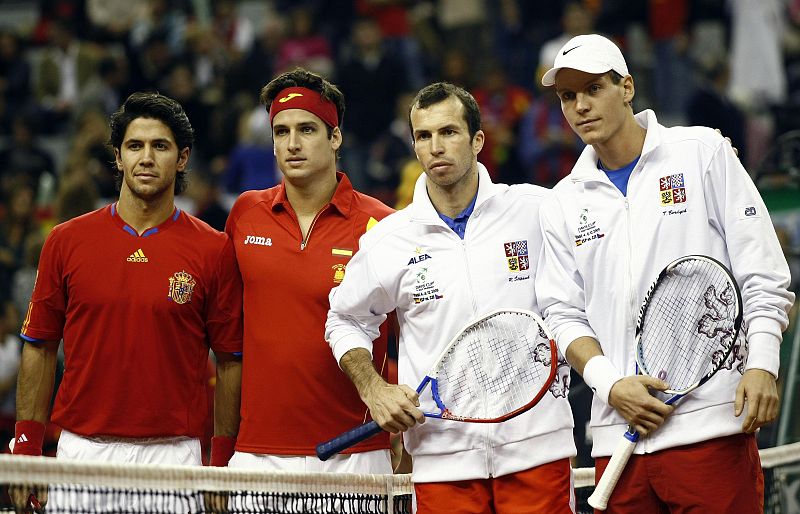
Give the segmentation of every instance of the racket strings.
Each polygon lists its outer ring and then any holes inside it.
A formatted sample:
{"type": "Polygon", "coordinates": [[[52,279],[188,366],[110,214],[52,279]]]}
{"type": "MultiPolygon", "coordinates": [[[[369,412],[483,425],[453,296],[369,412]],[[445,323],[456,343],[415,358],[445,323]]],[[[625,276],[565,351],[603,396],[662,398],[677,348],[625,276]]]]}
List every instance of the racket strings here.
{"type": "Polygon", "coordinates": [[[494,419],[524,406],[537,395],[549,378],[550,366],[550,341],[540,332],[538,323],[524,315],[513,313],[501,313],[474,326],[465,333],[450,353],[440,362],[438,374],[439,396],[453,415],[473,419],[494,419]]]}
{"type": "Polygon", "coordinates": [[[726,355],[734,335],[734,321],[737,315],[736,296],[727,274],[717,266],[709,262],[700,260],[689,260],[681,263],[659,282],[652,294],[642,321],[639,342],[639,364],[644,372],[668,382],[671,390],[680,391],[686,390],[719,367],[721,355],[726,355]]]}

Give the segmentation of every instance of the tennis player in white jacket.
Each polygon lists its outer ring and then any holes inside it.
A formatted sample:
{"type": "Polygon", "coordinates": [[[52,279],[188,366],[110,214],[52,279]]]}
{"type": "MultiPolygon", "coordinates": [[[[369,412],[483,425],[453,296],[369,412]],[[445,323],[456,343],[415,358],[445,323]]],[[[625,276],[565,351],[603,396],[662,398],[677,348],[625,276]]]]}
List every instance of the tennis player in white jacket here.
{"type": "Polygon", "coordinates": [[[569,369],[564,362],[551,389],[532,410],[499,424],[475,424],[424,418],[419,408],[419,397],[409,385],[417,386],[450,339],[469,321],[498,307],[537,310],[534,288],[536,263],[542,240],[538,224],[539,205],[548,190],[534,186],[510,186],[492,183],[487,170],[476,160],[484,140],[477,103],[469,93],[451,84],[437,83],[420,90],[411,107],[410,120],[416,154],[425,172],[417,181],[412,204],[378,223],[360,239],[360,248],[347,267],[344,282],[331,292],[326,337],[343,370],[350,376],[376,422],[391,432],[407,431],[403,439],[414,460],[413,474],[418,512],[572,513],[575,509],[569,457],[575,455],[571,411],[566,397],[569,369]],[[375,371],[370,354],[371,345],[387,312],[396,311],[400,327],[399,376],[399,385],[386,384],[375,371]]]}
{"type": "Polygon", "coordinates": [[[540,208],[544,247],[537,277],[538,301],[556,335],[560,349],[595,392],[591,420],[597,479],[629,422],[643,435],[610,500],[608,511],[618,513],[664,512],[761,513],[764,485],[753,431],[776,418],[778,410],[777,379],[781,338],[795,296],[788,291],[789,271],[763,200],[727,141],[712,129],[701,127],[663,127],[651,110],[633,114],[634,83],[618,46],[600,35],[581,35],[572,39],[558,52],[553,68],[543,76],[542,84],[555,87],[566,120],[587,145],[570,175],[560,182],[540,208]],[[724,369],[672,408],[650,394],[668,386],[660,380],[635,375],[634,332],[639,307],[650,284],[666,264],[688,254],[706,254],[729,266],[742,292],[745,331],[724,369]]]}

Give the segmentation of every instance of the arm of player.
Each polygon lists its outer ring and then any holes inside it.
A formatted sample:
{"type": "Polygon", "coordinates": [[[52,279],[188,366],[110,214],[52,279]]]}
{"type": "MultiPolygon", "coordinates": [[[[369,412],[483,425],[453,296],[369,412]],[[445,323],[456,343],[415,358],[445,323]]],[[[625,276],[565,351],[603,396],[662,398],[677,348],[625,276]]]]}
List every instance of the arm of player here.
{"type": "Polygon", "coordinates": [[[383,429],[393,433],[405,431],[417,423],[424,423],[425,419],[419,408],[418,394],[412,389],[406,385],[396,385],[385,382],[373,365],[372,357],[369,351],[363,348],[353,348],[343,355],[340,361],[340,366],[356,387],[362,400],[368,407],[373,420],[383,429]]]}
{"type": "Polygon", "coordinates": [[[774,421],[777,417],[779,409],[779,399],[775,376],[765,370],[753,368],[746,371],[740,381],[736,391],[734,408],[736,417],[741,415],[747,406],[747,413],[743,419],[742,430],[746,433],[752,433],[762,426],[774,421]]]}
{"type": "Polygon", "coordinates": [[[623,376],[614,367],[610,360],[604,356],[598,341],[590,337],[579,337],[568,345],[565,357],[575,370],[579,372],[598,397],[612,407],[633,427],[644,437],[662,425],[674,408],[651,396],[650,390],[666,390],[669,384],[656,378],[641,375],[623,376]]]}
{"type": "MultiPolygon", "coordinates": [[[[23,349],[18,378],[16,399],[17,421],[12,451],[15,454],[41,455],[45,426],[49,420],[51,399],[53,393],[59,341],[48,341],[44,342],[26,342],[23,349]]],[[[47,502],[47,485],[41,485],[30,487],[9,487],[9,495],[18,512],[30,512],[32,494],[43,507],[47,502]]]]}
{"type": "Polygon", "coordinates": [[[234,452],[235,441],[238,433],[240,420],[241,386],[242,366],[241,357],[231,353],[221,352],[215,352],[217,362],[216,373],[216,382],[214,400],[214,436],[212,440],[211,461],[211,466],[226,466],[234,452]]]}
{"type": "Polygon", "coordinates": [[[48,341],[46,342],[28,342],[24,344],[17,383],[16,406],[16,420],[21,421],[34,421],[45,425],[49,419],[51,398],[53,393],[59,341],[48,341]]]}

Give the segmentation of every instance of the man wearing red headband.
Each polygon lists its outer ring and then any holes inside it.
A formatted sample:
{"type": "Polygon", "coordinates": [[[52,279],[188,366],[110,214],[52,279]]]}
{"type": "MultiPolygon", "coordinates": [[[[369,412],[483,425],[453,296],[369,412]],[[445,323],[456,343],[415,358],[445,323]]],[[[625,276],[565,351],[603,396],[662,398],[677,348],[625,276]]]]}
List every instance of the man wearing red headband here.
{"type": "MultiPolygon", "coordinates": [[[[388,433],[355,446],[351,453],[322,462],[315,456],[315,445],[365,421],[368,410],[331,355],[323,334],[330,290],[342,281],[349,261],[358,248],[359,237],[392,210],[375,199],[355,191],[345,174],[337,171],[337,154],[342,142],[341,125],[345,107],[343,94],[323,77],[298,68],[278,76],[263,88],[260,99],[269,111],[277,163],[283,175],[282,184],[266,190],[245,192],[238,198],[228,218],[226,231],[233,239],[244,287],[244,353],[242,395],[242,421],[230,467],[315,472],[391,473],[388,433]]],[[[374,353],[375,366],[386,376],[386,338],[385,331],[374,353]]]]}

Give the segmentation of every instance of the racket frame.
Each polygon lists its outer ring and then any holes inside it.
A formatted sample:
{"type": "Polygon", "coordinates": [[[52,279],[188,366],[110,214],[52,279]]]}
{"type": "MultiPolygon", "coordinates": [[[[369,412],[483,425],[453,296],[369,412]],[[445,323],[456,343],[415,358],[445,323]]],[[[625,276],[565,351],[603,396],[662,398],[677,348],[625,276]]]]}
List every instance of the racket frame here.
{"type": "MultiPolygon", "coordinates": [[[[515,417],[529,410],[539,402],[549,389],[557,372],[558,364],[558,355],[556,343],[552,333],[537,313],[523,309],[494,309],[477,319],[466,323],[448,343],[436,360],[430,371],[423,379],[415,391],[419,394],[429,385],[431,391],[431,396],[440,412],[422,412],[425,417],[472,423],[498,423],[515,417]],[[470,418],[456,415],[450,412],[442,400],[439,393],[438,371],[441,365],[451,350],[461,339],[464,333],[479,324],[502,313],[508,313],[527,316],[535,321],[547,337],[550,343],[550,368],[548,377],[541,388],[531,401],[515,410],[498,417],[488,419],[484,418],[470,418]]],[[[318,444],[316,448],[317,457],[323,461],[348,448],[381,432],[381,427],[373,420],[347,431],[328,441],[318,444]]]]}

